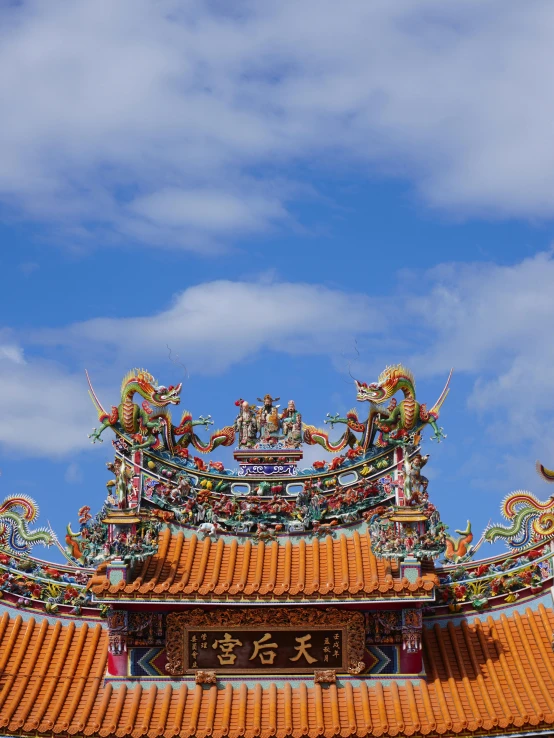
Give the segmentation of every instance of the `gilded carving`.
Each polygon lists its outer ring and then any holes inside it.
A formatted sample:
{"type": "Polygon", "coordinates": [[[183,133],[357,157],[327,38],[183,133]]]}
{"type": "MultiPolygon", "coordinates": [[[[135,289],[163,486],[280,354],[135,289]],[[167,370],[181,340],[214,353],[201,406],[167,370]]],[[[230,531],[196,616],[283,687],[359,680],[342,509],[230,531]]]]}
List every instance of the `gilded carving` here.
{"type": "Polygon", "coordinates": [[[195,684],[216,684],[217,682],[216,672],[214,671],[199,670],[195,672],[195,684]]]}
{"type": "Polygon", "coordinates": [[[324,609],[298,608],[253,608],[221,609],[206,611],[198,608],[189,611],[169,614],[167,618],[166,636],[167,672],[172,675],[181,675],[185,673],[185,632],[187,628],[218,627],[268,627],[275,626],[295,628],[323,627],[342,628],[346,631],[347,669],[350,674],[360,674],[365,668],[364,660],[365,640],[364,619],[362,613],[331,608],[324,609]]]}
{"type": "Polygon", "coordinates": [[[333,684],[336,683],[336,671],[332,669],[328,670],[314,670],[314,684],[329,683],[333,684]]]}

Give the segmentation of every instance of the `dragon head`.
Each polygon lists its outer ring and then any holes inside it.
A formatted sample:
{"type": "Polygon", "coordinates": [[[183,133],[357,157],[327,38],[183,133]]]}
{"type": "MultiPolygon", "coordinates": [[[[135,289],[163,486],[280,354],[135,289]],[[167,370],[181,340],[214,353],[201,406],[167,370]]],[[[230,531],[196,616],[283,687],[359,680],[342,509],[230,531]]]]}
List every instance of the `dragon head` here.
{"type": "Polygon", "coordinates": [[[182,382],[175,386],[169,386],[159,385],[150,373],[142,369],[134,369],[126,375],[122,383],[122,397],[131,385],[146,401],[156,407],[164,407],[171,404],[176,405],[180,403],[180,394],[182,387],[182,382]]]}
{"type": "Polygon", "coordinates": [[[415,381],[411,372],[402,365],[398,364],[387,367],[379,376],[377,382],[369,384],[355,380],[357,391],[357,401],[367,401],[379,404],[384,402],[395,394],[398,389],[400,383],[409,384],[415,394],[415,381]]]}
{"type": "Polygon", "coordinates": [[[171,404],[176,405],[180,403],[180,392],[182,387],[182,383],[175,386],[171,385],[168,387],[161,385],[155,387],[151,398],[152,404],[162,407],[171,404]]]}

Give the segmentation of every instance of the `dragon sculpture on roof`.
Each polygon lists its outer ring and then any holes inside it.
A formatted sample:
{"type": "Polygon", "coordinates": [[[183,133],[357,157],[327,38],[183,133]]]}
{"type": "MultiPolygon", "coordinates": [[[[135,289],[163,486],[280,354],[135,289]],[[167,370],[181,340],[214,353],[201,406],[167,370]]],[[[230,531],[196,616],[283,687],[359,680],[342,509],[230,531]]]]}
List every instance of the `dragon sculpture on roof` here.
{"type": "MultiPolygon", "coordinates": [[[[518,550],[551,537],[554,535],[554,495],[544,502],[539,501],[531,492],[518,490],[510,494],[501,502],[501,514],[510,522],[509,527],[497,524],[488,527],[485,533],[486,540],[492,543],[499,539],[504,539],[511,548],[518,550]]],[[[554,483],[554,471],[537,461],[536,466],[537,472],[542,479],[549,483],[554,483]]]]}
{"type": "Polygon", "coordinates": [[[0,506],[0,546],[9,550],[19,553],[28,553],[32,546],[39,544],[50,546],[54,541],[54,536],[51,530],[47,528],[40,528],[33,531],[29,531],[28,524],[37,520],[39,509],[35,501],[25,495],[14,495],[4,499],[0,506]]]}
{"type": "Polygon", "coordinates": [[[541,502],[531,493],[527,491],[516,491],[507,496],[502,502],[501,511],[504,517],[509,521],[510,525],[506,526],[497,524],[490,526],[485,533],[486,540],[492,543],[499,539],[504,539],[511,548],[518,550],[551,537],[554,535],[554,501],[551,497],[546,502],[541,502]]]}
{"type": "Polygon", "coordinates": [[[374,428],[381,433],[377,445],[387,445],[392,442],[402,442],[411,434],[428,423],[433,429],[432,439],[439,441],[446,437],[442,429],[437,424],[440,410],[449,392],[449,386],[452,374],[451,370],[444,388],[439,398],[429,411],[425,404],[420,404],[416,399],[415,380],[411,371],[401,364],[387,367],[379,376],[377,382],[369,384],[356,380],[357,398],[359,402],[367,401],[371,403],[375,414],[374,428]],[[391,398],[388,408],[384,409],[373,407],[378,406],[391,398]],[[399,391],[403,393],[404,399],[399,402],[393,397],[399,391]]]}
{"type": "Polygon", "coordinates": [[[185,410],[178,425],[172,425],[169,405],[179,405],[182,383],[167,387],[158,384],[152,375],[144,369],[134,369],[127,373],[122,382],[120,403],[112,408],[109,413],[104,409],[94,390],[88,372],[86,374],[91,398],[97,410],[101,425],[89,435],[93,442],[102,441],[101,435],[108,426],[132,438],[134,450],[143,449],[159,450],[165,447],[170,453],[187,455],[186,449],[191,444],[201,453],[208,453],[221,445],[228,446],[233,444],[235,434],[233,427],[227,427],[213,433],[208,442],[204,443],[193,431],[194,426],[208,426],[212,424],[211,416],[194,419],[189,411],[185,410]],[[142,406],[137,404],[132,400],[137,393],[143,398],[142,406]]]}
{"type": "Polygon", "coordinates": [[[378,432],[378,438],[374,445],[383,447],[391,445],[405,444],[408,438],[428,423],[434,432],[431,438],[439,441],[447,437],[437,423],[440,410],[448,394],[452,371],[439,398],[430,410],[416,400],[415,380],[411,371],[401,364],[386,367],[376,382],[369,384],[355,379],[358,402],[370,402],[370,411],[366,420],[360,420],[355,409],[350,410],[345,417],[328,414],[325,423],[330,425],[345,424],[348,428],[337,442],[331,441],[326,431],[310,425],[304,425],[304,442],[310,445],[319,444],[327,451],[338,452],[349,446],[353,449],[359,448],[364,452],[374,441],[374,437],[378,432]],[[398,392],[402,392],[405,398],[398,402],[393,396],[398,392]],[[380,407],[387,399],[391,400],[387,408],[380,407]],[[360,440],[355,433],[362,433],[360,440]]]}

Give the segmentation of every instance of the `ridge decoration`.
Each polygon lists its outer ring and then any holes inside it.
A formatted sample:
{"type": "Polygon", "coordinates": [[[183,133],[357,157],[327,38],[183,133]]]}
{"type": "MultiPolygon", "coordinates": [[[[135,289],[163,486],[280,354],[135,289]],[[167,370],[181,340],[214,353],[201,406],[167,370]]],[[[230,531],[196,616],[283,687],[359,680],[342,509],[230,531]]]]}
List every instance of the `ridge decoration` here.
{"type": "Polygon", "coordinates": [[[507,496],[502,502],[501,511],[504,517],[512,524],[508,526],[496,525],[489,526],[485,533],[485,539],[491,543],[499,539],[504,539],[511,548],[515,550],[523,549],[532,544],[550,537],[554,534],[554,500],[550,498],[545,502],[539,501],[532,493],[525,491],[516,491],[507,496]]]}
{"type": "Polygon", "coordinates": [[[280,398],[268,393],[257,398],[258,405],[241,397],[234,404],[237,410],[233,423],[214,433],[207,442],[201,441],[194,427],[212,425],[211,415],[195,418],[186,410],[174,425],[169,406],[181,404],[182,384],[162,386],[145,369],[133,369],[123,378],[119,403],[106,413],[87,375],[90,393],[101,423],[90,435],[92,442],[100,441],[107,427],[115,432],[114,446],[116,457],[108,466],[115,476],[109,483],[105,506],[95,518],[80,519],[81,531],[77,532],[69,526],[65,535],[69,560],[85,565],[122,556],[125,560],[142,560],[152,550],[160,526],[169,525],[196,529],[204,538],[223,534],[250,535],[266,541],[282,534],[329,534],[337,527],[371,521],[376,532],[376,521],[391,504],[413,506],[414,524],[386,519],[380,538],[388,553],[396,540],[414,540],[413,551],[425,558],[436,556],[445,547],[445,527],[437,524],[438,514],[428,502],[428,479],[420,473],[429,456],[419,453],[422,430],[429,423],[439,441],[445,435],[437,425],[440,410],[449,390],[450,375],[443,392],[431,410],[416,400],[414,376],[402,364],[387,368],[372,385],[356,381],[357,400],[370,403],[368,417],[362,420],[355,408],[344,414],[327,414],[324,424],[347,426],[339,440],[331,440],[327,431],[305,422],[293,399],[280,406],[280,398]],[[203,453],[233,445],[238,469],[229,469],[222,460],[205,460],[189,452],[191,447],[203,453]],[[304,444],[320,446],[335,457],[300,468],[304,444]],[[123,517],[136,518],[124,532],[123,517]],[[393,396],[399,391],[405,396],[398,404],[393,396]],[[387,409],[381,405],[388,399],[392,400],[387,409]],[[134,401],[140,395],[143,404],[134,401]]]}
{"type": "Polygon", "coordinates": [[[29,497],[22,495],[5,497],[0,506],[0,546],[17,553],[28,552],[33,545],[40,544],[51,546],[54,542],[54,533],[48,528],[40,528],[33,531],[29,530],[28,524],[34,522],[38,516],[39,510],[37,503],[29,497]]]}

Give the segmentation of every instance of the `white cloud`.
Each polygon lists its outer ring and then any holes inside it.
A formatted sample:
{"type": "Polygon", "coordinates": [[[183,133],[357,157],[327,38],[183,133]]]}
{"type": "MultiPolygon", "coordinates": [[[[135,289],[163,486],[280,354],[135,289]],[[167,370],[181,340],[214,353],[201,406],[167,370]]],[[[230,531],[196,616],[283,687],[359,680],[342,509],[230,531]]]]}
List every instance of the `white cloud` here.
{"type": "Polygon", "coordinates": [[[551,335],[554,322],[554,253],[541,253],[514,265],[482,264],[455,264],[438,267],[424,275],[419,283],[423,296],[410,299],[411,315],[419,325],[426,327],[429,333],[421,342],[426,348],[425,352],[413,355],[412,364],[417,374],[443,373],[451,366],[476,378],[469,405],[487,418],[487,424],[504,442],[527,438],[540,441],[554,409],[554,396],[548,385],[554,363],[554,342],[551,335]]]}
{"type": "Polygon", "coordinates": [[[253,196],[242,198],[224,191],[210,190],[189,190],[167,189],[134,200],[130,209],[135,213],[162,227],[188,227],[216,232],[224,232],[230,229],[237,231],[243,230],[254,231],[263,228],[268,220],[285,217],[285,212],[278,200],[253,196]]]}
{"type": "Polygon", "coordinates": [[[554,111],[552,81],[554,9],[548,0],[523,5],[513,0],[453,3],[430,0],[367,3],[363,0],[338,5],[330,0],[243,2],[232,6],[170,0],[87,0],[71,6],[28,0],[1,8],[0,93],[4,106],[0,143],[0,196],[25,214],[74,229],[95,223],[125,238],[198,249],[201,242],[262,230],[286,217],[287,171],[307,171],[297,163],[333,170],[344,165],[411,178],[424,198],[434,206],[505,216],[551,216],[554,211],[554,165],[550,126],[554,111]]]}
{"type": "Polygon", "coordinates": [[[57,346],[70,346],[85,355],[94,355],[108,349],[111,357],[130,364],[142,362],[145,355],[167,356],[168,345],[182,357],[189,369],[206,374],[220,373],[236,363],[250,359],[264,349],[293,354],[317,354],[330,355],[351,344],[353,337],[357,332],[370,333],[383,331],[386,323],[380,306],[364,295],[333,290],[320,285],[278,282],[235,282],[222,280],[202,284],[186,289],[177,296],[169,309],[154,315],[131,318],[101,318],[73,324],[59,331],[45,331],[37,335],[37,341],[57,346]]]}
{"type": "Polygon", "coordinates": [[[0,406],[2,410],[2,421],[0,425],[0,448],[7,453],[23,456],[57,457],[81,450],[90,443],[87,436],[95,419],[95,414],[86,392],[86,381],[84,375],[70,373],[63,367],[53,363],[34,359],[24,362],[9,356],[0,349],[0,406]]]}
{"type": "Polygon", "coordinates": [[[20,365],[25,364],[23,349],[19,346],[15,344],[11,343],[0,344],[0,360],[4,359],[14,364],[20,365]]]}

